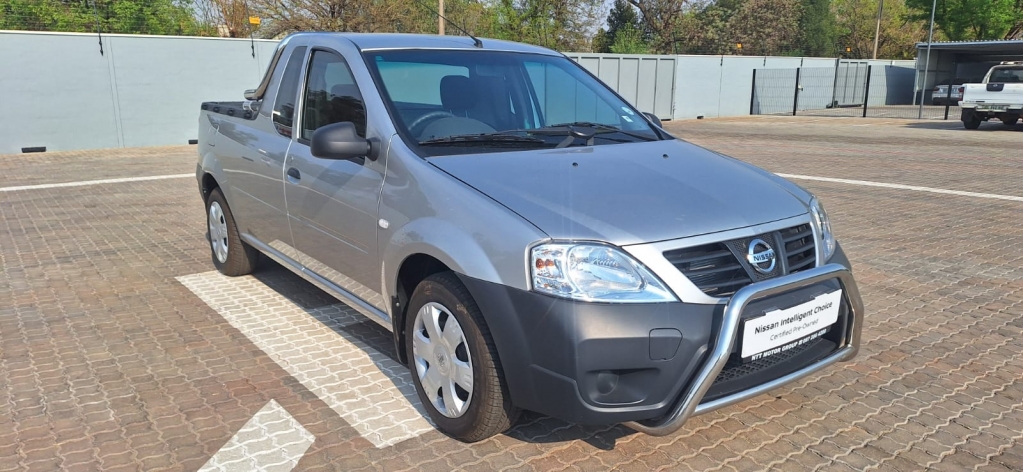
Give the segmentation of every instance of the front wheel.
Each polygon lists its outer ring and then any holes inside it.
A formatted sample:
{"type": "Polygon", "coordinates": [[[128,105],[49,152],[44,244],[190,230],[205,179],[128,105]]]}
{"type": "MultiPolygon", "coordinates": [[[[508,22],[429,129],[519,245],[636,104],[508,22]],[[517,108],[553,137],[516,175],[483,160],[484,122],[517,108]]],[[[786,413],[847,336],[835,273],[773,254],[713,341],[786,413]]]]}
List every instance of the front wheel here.
{"type": "Polygon", "coordinates": [[[1002,123],[1007,126],[1014,126],[1020,120],[1020,116],[1014,115],[1007,115],[1000,118],[1002,123]]]}
{"type": "Polygon", "coordinates": [[[495,345],[481,312],[468,291],[452,272],[431,275],[417,286],[410,301],[405,326],[405,339],[410,367],[418,395],[431,418],[441,431],[461,441],[476,442],[509,429],[517,419],[520,410],[512,406],[495,345]]]}

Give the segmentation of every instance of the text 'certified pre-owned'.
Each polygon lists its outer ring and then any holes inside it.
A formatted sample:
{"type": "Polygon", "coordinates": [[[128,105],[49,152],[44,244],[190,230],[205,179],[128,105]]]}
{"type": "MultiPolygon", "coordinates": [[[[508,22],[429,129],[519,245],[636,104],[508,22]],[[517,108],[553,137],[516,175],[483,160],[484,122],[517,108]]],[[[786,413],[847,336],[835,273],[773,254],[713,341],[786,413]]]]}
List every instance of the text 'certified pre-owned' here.
{"type": "Polygon", "coordinates": [[[748,320],[744,323],[741,353],[741,357],[755,360],[759,357],[784,351],[799,344],[794,341],[820,334],[837,321],[840,310],[842,289],[818,296],[812,300],[784,310],[773,310],[760,317],[748,320]]]}

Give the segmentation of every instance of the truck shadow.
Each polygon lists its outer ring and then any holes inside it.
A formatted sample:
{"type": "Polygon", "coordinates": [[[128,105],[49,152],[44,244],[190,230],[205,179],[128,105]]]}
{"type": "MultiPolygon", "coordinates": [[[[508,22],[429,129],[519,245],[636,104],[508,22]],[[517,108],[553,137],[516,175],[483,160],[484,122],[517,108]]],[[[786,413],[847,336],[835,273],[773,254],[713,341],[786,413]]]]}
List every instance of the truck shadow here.
{"type": "Polygon", "coordinates": [[[609,451],[614,449],[619,439],[639,433],[620,424],[599,426],[587,426],[574,424],[536,413],[526,411],[522,416],[515,427],[503,434],[520,441],[534,443],[550,443],[574,441],[582,441],[597,449],[609,451]]]}
{"type": "Polygon", "coordinates": [[[947,121],[915,121],[904,124],[904,128],[941,130],[972,133],[985,132],[1023,132],[1023,122],[1010,126],[1005,125],[998,121],[983,122],[978,130],[966,130],[960,121],[951,119],[947,121]]]}
{"type": "MultiPolygon", "coordinates": [[[[306,311],[312,317],[339,336],[365,352],[391,384],[380,388],[394,388],[409,402],[424,419],[432,425],[412,382],[411,375],[406,367],[400,365],[391,333],[373,321],[354,313],[354,310],[345,310],[339,315],[329,315],[332,311],[322,309],[333,305],[344,306],[335,298],[306,281],[275,262],[264,258],[253,277],[306,311]],[[353,314],[362,321],[351,322],[353,314]]],[[[580,440],[600,450],[613,450],[619,439],[637,433],[621,425],[585,426],[570,423],[533,412],[524,412],[514,427],[503,434],[508,437],[520,441],[534,443],[553,443],[580,440]]]]}

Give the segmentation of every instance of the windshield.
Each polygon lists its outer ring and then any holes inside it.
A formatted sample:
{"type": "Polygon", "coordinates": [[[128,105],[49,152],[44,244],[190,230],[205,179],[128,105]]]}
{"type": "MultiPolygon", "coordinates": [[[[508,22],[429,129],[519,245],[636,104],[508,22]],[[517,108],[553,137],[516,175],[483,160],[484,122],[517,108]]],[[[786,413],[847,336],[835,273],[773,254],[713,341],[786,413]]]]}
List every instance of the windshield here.
{"type": "Polygon", "coordinates": [[[375,69],[385,100],[399,130],[422,153],[429,156],[474,152],[495,152],[536,148],[605,145],[661,139],[640,113],[569,59],[544,55],[488,51],[424,50],[367,51],[366,59],[375,69]]]}
{"type": "Polygon", "coordinates": [[[1012,66],[1010,67],[998,67],[992,70],[988,83],[1016,83],[1023,82],[1023,66],[1012,66]]]}

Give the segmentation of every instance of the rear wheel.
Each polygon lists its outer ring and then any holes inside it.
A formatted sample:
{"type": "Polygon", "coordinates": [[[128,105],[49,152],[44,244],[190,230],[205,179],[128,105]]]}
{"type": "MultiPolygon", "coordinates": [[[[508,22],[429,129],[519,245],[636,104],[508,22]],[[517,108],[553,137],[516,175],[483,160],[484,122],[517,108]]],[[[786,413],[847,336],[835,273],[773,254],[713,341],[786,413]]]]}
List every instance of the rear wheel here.
{"type": "Polygon", "coordinates": [[[1000,118],[1003,124],[1007,126],[1014,126],[1020,120],[1020,116],[1016,115],[1005,115],[1000,118]]]}
{"type": "Polygon", "coordinates": [[[975,130],[979,128],[982,121],[980,117],[975,114],[977,113],[968,112],[963,114],[962,120],[966,129],[975,130]]]}
{"type": "Polygon", "coordinates": [[[428,277],[416,287],[409,304],[405,327],[405,339],[410,367],[418,395],[434,423],[445,433],[465,442],[476,442],[507,430],[517,419],[519,410],[512,405],[494,343],[480,310],[464,286],[452,272],[445,272],[428,277]]]}
{"type": "Polygon", "coordinates": [[[258,251],[241,240],[233,215],[220,189],[216,188],[211,191],[206,203],[208,224],[208,236],[213,262],[218,271],[229,276],[237,276],[249,274],[254,270],[258,261],[258,251]]]}

